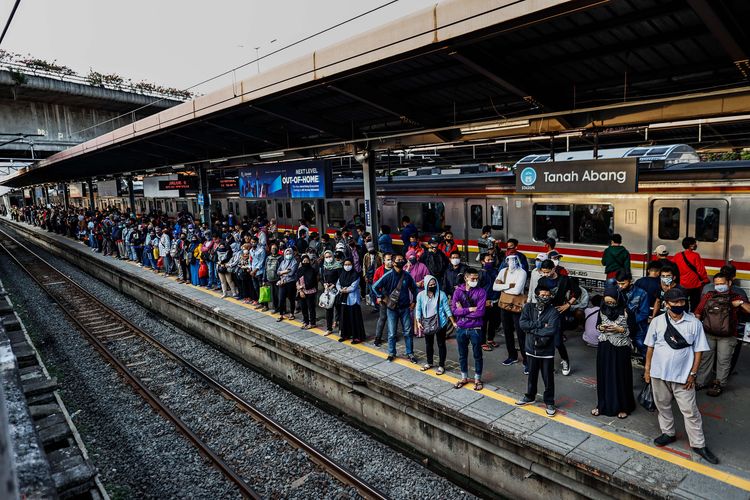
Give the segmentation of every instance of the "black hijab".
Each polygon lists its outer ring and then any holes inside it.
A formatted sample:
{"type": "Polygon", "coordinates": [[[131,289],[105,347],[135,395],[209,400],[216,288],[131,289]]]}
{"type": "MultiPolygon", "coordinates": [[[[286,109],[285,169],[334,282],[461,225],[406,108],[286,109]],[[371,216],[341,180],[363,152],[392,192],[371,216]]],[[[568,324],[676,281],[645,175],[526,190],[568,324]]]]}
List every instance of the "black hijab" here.
{"type": "Polygon", "coordinates": [[[603,299],[600,309],[601,313],[611,321],[615,320],[625,313],[625,302],[624,298],[617,288],[617,285],[611,284],[606,284],[604,292],[604,297],[616,298],[617,302],[615,305],[608,305],[603,299]]]}
{"type": "Polygon", "coordinates": [[[352,269],[349,272],[342,268],[341,274],[339,278],[339,283],[342,288],[346,288],[352,285],[354,282],[359,280],[360,276],[354,268],[353,263],[350,259],[345,259],[344,264],[348,262],[352,265],[352,269]]]}

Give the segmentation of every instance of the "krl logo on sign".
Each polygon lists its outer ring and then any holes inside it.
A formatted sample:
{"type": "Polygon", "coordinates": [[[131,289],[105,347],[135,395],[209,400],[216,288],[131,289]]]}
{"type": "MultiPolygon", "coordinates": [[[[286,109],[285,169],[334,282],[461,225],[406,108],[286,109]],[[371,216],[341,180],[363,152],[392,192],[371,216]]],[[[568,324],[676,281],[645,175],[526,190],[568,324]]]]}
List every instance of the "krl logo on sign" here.
{"type": "Polygon", "coordinates": [[[528,167],[521,172],[521,182],[526,186],[531,186],[536,182],[537,178],[537,174],[534,168],[528,167]]]}

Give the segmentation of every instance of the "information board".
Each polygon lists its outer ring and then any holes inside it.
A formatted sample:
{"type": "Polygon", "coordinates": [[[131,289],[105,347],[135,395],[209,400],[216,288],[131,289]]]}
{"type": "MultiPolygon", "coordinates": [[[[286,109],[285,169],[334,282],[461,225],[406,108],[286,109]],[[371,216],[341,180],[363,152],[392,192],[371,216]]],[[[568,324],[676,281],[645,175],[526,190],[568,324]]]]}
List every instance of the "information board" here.
{"type": "Polygon", "coordinates": [[[630,159],[582,160],[519,165],[516,175],[516,191],[520,193],[585,193],[589,194],[632,193],[637,192],[637,158],[630,159]]]}
{"type": "Polygon", "coordinates": [[[328,193],[326,178],[325,163],[321,161],[305,162],[299,162],[258,166],[241,169],[239,173],[239,196],[246,198],[282,198],[291,199],[314,198],[326,198],[328,193]]]}
{"type": "Polygon", "coordinates": [[[158,181],[159,190],[165,191],[176,190],[197,190],[198,186],[197,177],[185,177],[187,178],[182,178],[166,180],[162,180],[158,181]]]}

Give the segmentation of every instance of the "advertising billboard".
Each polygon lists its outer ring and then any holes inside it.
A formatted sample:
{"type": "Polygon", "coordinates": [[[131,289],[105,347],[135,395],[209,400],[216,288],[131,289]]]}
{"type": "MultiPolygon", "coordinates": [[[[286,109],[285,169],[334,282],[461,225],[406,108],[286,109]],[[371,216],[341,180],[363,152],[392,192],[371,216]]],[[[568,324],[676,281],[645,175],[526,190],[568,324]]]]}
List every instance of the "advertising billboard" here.
{"type": "Polygon", "coordinates": [[[69,196],[72,198],[82,198],[83,196],[84,191],[83,184],[81,183],[71,183],[67,186],[69,186],[69,196]]]}
{"type": "Polygon", "coordinates": [[[143,189],[144,197],[149,198],[176,198],[180,196],[180,189],[161,190],[159,187],[160,182],[163,181],[178,180],[178,174],[172,174],[174,175],[162,176],[143,177],[143,189]]]}
{"type": "Polygon", "coordinates": [[[520,193],[585,193],[590,194],[633,193],[637,192],[637,158],[625,159],[588,160],[524,164],[520,165],[516,174],[516,191],[520,193]]]}
{"type": "Polygon", "coordinates": [[[307,161],[245,168],[239,171],[239,196],[246,198],[281,198],[292,199],[315,198],[325,198],[328,194],[325,165],[324,161],[307,161]]]}
{"type": "Polygon", "coordinates": [[[100,180],[96,182],[97,192],[100,197],[117,197],[121,195],[119,187],[119,180],[100,180]]]}

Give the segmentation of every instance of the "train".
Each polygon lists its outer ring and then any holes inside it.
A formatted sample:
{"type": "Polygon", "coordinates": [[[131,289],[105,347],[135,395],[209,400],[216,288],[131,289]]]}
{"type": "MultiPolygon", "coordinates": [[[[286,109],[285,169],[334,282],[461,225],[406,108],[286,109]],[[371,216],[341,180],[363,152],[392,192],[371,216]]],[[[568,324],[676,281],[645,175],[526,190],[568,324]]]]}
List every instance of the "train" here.
{"type": "MultiPolygon", "coordinates": [[[[597,158],[638,158],[638,192],[623,194],[541,194],[516,192],[515,171],[527,164],[552,161],[549,155],[529,155],[521,159],[508,171],[464,174],[428,168],[427,175],[411,175],[377,178],[377,206],[380,223],[391,227],[395,246],[401,244],[398,232],[402,216],[408,216],[425,239],[450,229],[468,261],[473,262],[478,252],[477,242],[485,225],[492,226],[492,237],[504,241],[512,237],[520,241],[519,249],[531,258],[544,250],[543,240],[552,234],[558,240],[557,249],[563,256],[561,264],[586,287],[601,288],[605,279],[601,258],[613,232],[622,234],[624,246],[630,251],[634,277],[643,276],[656,246],[665,245],[673,256],[682,250],[682,238],[694,236],[710,275],[727,262],[738,268],[738,278],[750,284],[750,243],[747,238],[750,221],[750,161],[701,162],[694,149],[684,144],[597,151],[597,158]]],[[[313,230],[331,232],[364,217],[364,199],[362,178],[342,178],[334,179],[332,196],[324,200],[256,200],[242,199],[230,193],[212,196],[212,210],[225,214],[231,212],[240,216],[275,218],[280,229],[296,229],[299,219],[305,219],[313,230]]],[[[171,214],[185,209],[196,214],[199,208],[195,197],[158,200],[137,197],[135,210],[143,214],[157,208],[171,214]]],[[[129,200],[125,198],[97,198],[99,208],[110,206],[129,207],[129,200]]],[[[556,155],[554,162],[593,158],[593,151],[556,155]]],[[[86,198],[77,200],[79,204],[87,204],[86,198]]]]}

